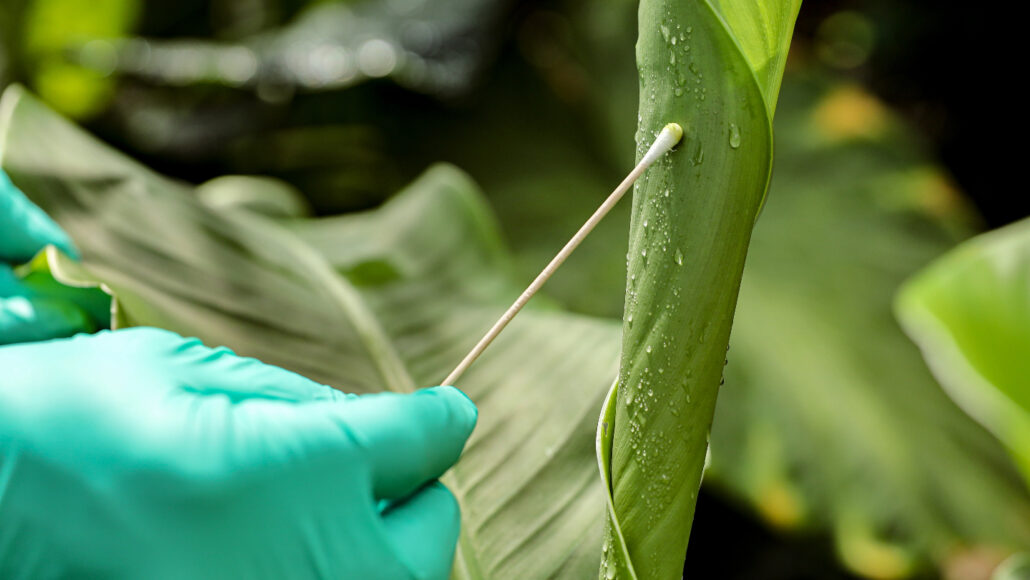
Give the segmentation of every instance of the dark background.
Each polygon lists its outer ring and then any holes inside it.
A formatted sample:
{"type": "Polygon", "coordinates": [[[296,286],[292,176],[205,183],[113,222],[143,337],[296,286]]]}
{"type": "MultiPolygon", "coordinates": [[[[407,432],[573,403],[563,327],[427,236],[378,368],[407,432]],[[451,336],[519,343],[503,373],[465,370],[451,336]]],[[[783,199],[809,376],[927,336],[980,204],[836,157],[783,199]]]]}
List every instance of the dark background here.
{"type": "Polygon", "coordinates": [[[1023,100],[1020,62],[1026,51],[1026,36],[1017,17],[1006,12],[1016,4],[1002,5],[1000,13],[987,4],[963,2],[939,2],[866,0],[845,2],[832,1],[803,3],[796,34],[812,36],[821,20],[839,9],[859,9],[870,16],[881,32],[867,66],[853,74],[860,75],[871,89],[906,115],[932,142],[940,158],[991,226],[1000,226],[1030,214],[1023,187],[1019,186],[1019,172],[1025,162],[1019,159],[1024,148],[1016,138],[1026,119],[1020,111],[1023,100]]]}

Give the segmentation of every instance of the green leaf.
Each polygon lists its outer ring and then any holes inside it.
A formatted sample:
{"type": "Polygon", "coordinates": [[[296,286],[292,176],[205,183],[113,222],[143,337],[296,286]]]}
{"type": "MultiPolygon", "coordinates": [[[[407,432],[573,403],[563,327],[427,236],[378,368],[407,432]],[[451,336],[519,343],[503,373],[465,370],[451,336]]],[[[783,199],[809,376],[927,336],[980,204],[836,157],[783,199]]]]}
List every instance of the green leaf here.
{"type": "Polygon", "coordinates": [[[241,353],[289,368],[316,380],[356,392],[386,389],[405,392],[415,387],[377,323],[355,290],[328,267],[317,253],[269,221],[253,213],[210,210],[191,195],[192,188],[163,177],[130,160],[54,114],[18,87],[11,87],[0,102],[0,163],[18,186],[64,228],[83,251],[86,270],[114,294],[119,315],[111,326],[151,325],[202,338],[210,344],[230,345],[241,353]],[[353,353],[352,359],[341,362],[340,351],[353,353]]]}
{"type": "Polygon", "coordinates": [[[1025,220],[980,236],[962,245],[907,282],[898,296],[897,313],[906,331],[920,347],[931,370],[951,397],[966,411],[1000,439],[1009,449],[1026,478],[1030,483],[1030,220],[1025,220]]]}
{"type": "Polygon", "coordinates": [[[1030,577],[1030,554],[1022,553],[1011,557],[1007,560],[995,570],[992,576],[992,580],[1025,580],[1030,577]]]}
{"type": "Polygon", "coordinates": [[[766,1],[728,10],[720,3],[644,0],[640,5],[637,56],[641,82],[638,158],[661,126],[678,121],[687,131],[682,145],[639,181],[634,196],[621,364],[618,381],[610,457],[600,457],[603,470],[609,471],[614,509],[609,518],[614,540],[626,544],[605,552],[602,574],[609,577],[680,578],[729,338],[730,329],[750,235],[768,185],[772,154],[771,114],[799,1],[766,1]],[[629,553],[625,563],[612,555],[629,553]]]}
{"type": "Polygon", "coordinates": [[[25,57],[31,64],[32,82],[44,100],[65,114],[80,118],[93,116],[102,111],[113,95],[115,87],[113,79],[108,77],[118,62],[113,40],[125,37],[134,25],[143,6],[138,0],[95,0],[87,3],[74,0],[32,0],[28,3],[22,29],[25,57]],[[72,62],[67,55],[75,50],[79,55],[79,62],[72,62]]]}
{"type": "MultiPolygon", "coordinates": [[[[335,218],[276,223],[247,211],[206,208],[187,186],[167,180],[111,150],[54,115],[18,88],[0,100],[0,163],[20,188],[65,227],[83,252],[83,265],[51,264],[55,276],[102,283],[116,296],[120,315],[111,325],[158,325],[277,364],[350,392],[399,391],[437,384],[522,289],[510,278],[511,265],[493,218],[473,184],[461,172],[444,165],[431,170],[378,211],[335,218]],[[365,276],[370,267],[391,276],[365,276]]],[[[615,373],[619,327],[614,321],[567,314],[544,303],[530,306],[467,373],[461,386],[480,406],[480,424],[461,461],[445,479],[462,504],[463,525],[454,578],[582,578],[596,572],[602,529],[603,489],[597,477],[594,441],[596,414],[615,373]]]]}
{"type": "Polygon", "coordinates": [[[207,205],[214,208],[226,208],[243,209],[274,218],[308,217],[312,212],[306,200],[300,192],[287,183],[274,178],[237,175],[229,175],[216,178],[202,184],[196,190],[196,195],[207,205]]]}
{"type": "MultiPolygon", "coordinates": [[[[616,371],[618,325],[612,321],[567,314],[533,301],[469,370],[460,385],[480,407],[480,426],[447,482],[463,505],[463,528],[455,572],[456,578],[507,578],[582,577],[597,570],[603,490],[598,481],[593,442],[597,411],[616,371]]],[[[360,286],[419,386],[440,382],[522,289],[508,274],[512,267],[497,233],[493,217],[468,180],[452,168],[439,165],[377,212],[293,224],[294,231],[313,247],[319,248],[334,267],[345,273],[373,260],[389,262],[402,277],[379,285],[360,286]]]]}

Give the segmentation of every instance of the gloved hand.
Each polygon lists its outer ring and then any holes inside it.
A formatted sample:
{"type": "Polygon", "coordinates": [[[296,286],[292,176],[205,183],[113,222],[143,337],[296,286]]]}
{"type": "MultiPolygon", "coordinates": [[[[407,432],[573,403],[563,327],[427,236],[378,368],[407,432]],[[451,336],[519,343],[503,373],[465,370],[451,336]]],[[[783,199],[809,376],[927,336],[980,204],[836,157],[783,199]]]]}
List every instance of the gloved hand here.
{"type": "Polygon", "coordinates": [[[234,578],[447,579],[460,529],[456,499],[436,479],[457,460],[477,420],[476,407],[453,387],[436,387],[408,395],[388,394],[348,396],[287,371],[157,329],[138,328],[47,342],[0,347],[0,578],[51,578],[76,577],[165,579],[234,578]]]}
{"type": "Polygon", "coordinates": [[[12,270],[12,265],[28,261],[48,244],[52,244],[71,256],[77,256],[77,252],[66,234],[41,210],[27,199],[10,181],[4,172],[0,170],[0,345],[69,336],[78,332],[91,332],[97,328],[95,318],[110,302],[101,292],[62,288],[47,275],[34,276],[34,280],[27,283],[19,279],[12,270]]]}

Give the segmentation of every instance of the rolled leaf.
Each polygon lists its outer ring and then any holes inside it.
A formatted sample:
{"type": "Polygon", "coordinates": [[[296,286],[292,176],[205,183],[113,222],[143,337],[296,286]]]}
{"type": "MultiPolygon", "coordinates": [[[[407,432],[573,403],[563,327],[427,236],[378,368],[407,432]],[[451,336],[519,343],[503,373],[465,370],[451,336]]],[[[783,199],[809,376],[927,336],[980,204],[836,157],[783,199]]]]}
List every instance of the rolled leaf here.
{"type": "Polygon", "coordinates": [[[682,144],[639,181],[634,194],[620,372],[614,395],[614,416],[602,437],[612,438],[609,456],[600,456],[601,469],[610,479],[609,538],[620,546],[603,551],[602,577],[680,578],[684,559],[748,243],[769,182],[772,154],[772,113],[799,1],[773,0],[746,3],[645,0],[640,4],[637,56],[640,79],[638,158],[662,125],[676,121],[687,131],[682,144]]]}

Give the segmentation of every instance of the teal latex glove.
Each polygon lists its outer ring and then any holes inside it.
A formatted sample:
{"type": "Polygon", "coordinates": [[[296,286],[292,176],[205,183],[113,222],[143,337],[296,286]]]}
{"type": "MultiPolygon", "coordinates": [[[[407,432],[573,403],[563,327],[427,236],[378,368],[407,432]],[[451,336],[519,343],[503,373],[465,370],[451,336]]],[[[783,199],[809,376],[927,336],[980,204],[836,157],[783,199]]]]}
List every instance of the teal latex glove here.
{"type": "Polygon", "coordinates": [[[160,330],[140,328],[45,342],[0,347],[0,578],[236,578],[445,579],[449,575],[459,530],[459,510],[453,495],[435,480],[457,460],[478,418],[475,406],[453,387],[434,387],[410,395],[388,394],[348,396],[284,370],[160,330]]]}
{"type": "Polygon", "coordinates": [[[78,332],[91,332],[97,328],[97,321],[109,301],[96,290],[91,291],[63,289],[47,275],[35,275],[33,280],[25,282],[13,273],[12,265],[26,262],[47,245],[54,245],[70,256],[77,256],[76,250],[68,236],[40,209],[29,201],[11,182],[5,173],[0,170],[0,345],[70,336],[78,332]]]}

